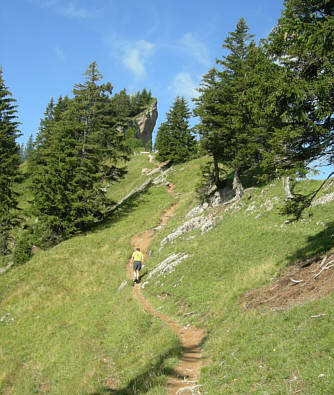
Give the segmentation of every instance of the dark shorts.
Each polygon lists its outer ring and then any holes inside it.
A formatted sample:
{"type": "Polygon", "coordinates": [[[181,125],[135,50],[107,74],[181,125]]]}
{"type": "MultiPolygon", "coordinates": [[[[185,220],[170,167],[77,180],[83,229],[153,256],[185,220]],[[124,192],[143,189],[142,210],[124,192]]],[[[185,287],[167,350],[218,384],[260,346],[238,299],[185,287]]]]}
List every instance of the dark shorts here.
{"type": "Polygon", "coordinates": [[[142,267],[141,261],[134,261],[133,264],[133,270],[141,270],[141,265],[142,267]]]}

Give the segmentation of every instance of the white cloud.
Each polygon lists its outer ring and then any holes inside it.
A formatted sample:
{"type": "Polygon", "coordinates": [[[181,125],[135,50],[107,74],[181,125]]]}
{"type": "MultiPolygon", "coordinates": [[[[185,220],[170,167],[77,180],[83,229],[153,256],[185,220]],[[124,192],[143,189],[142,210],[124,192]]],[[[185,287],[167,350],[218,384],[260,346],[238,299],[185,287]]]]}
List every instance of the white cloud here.
{"type": "Polygon", "coordinates": [[[128,70],[132,72],[137,79],[144,78],[147,73],[146,67],[148,62],[154,51],[155,45],[147,41],[143,40],[139,40],[134,42],[114,40],[107,40],[108,45],[111,45],[113,55],[120,59],[123,64],[128,70]]]}
{"type": "Polygon", "coordinates": [[[187,33],[182,36],[182,37],[179,42],[182,47],[200,64],[204,65],[205,67],[209,67],[210,65],[210,57],[208,48],[200,41],[194,37],[192,33],[187,33]]]}
{"type": "Polygon", "coordinates": [[[181,72],[177,74],[176,74],[171,84],[168,88],[168,90],[172,91],[178,96],[183,96],[188,100],[194,97],[198,97],[198,93],[195,89],[199,86],[194,81],[190,73],[188,72],[181,72]]]}

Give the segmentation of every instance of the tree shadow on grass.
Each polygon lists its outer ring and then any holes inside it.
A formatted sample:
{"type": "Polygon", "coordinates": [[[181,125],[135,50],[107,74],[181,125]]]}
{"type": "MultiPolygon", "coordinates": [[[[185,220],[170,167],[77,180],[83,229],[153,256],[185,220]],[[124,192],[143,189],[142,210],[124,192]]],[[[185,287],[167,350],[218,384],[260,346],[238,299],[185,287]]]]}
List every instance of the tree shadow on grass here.
{"type": "Polygon", "coordinates": [[[128,216],[140,206],[144,204],[147,199],[145,197],[146,194],[149,193],[150,185],[148,185],[143,191],[137,192],[132,195],[127,199],[117,206],[110,210],[107,217],[102,221],[98,223],[90,229],[91,232],[95,232],[103,230],[109,227],[113,224],[119,222],[123,218],[128,216]]]}
{"type": "Polygon", "coordinates": [[[324,253],[332,248],[334,244],[334,222],[330,222],[326,224],[326,228],[320,232],[313,236],[307,237],[307,244],[302,248],[296,251],[295,253],[288,257],[291,264],[297,261],[305,261],[311,258],[320,256],[324,253]]]}
{"type": "Polygon", "coordinates": [[[99,391],[91,393],[90,395],[101,395],[109,393],[120,395],[131,395],[141,393],[147,393],[151,389],[156,386],[164,385],[163,381],[161,376],[169,376],[174,374],[174,368],[164,366],[166,360],[170,358],[175,358],[180,359],[182,355],[182,350],[181,346],[177,346],[172,348],[165,353],[159,356],[159,357],[154,364],[149,366],[145,372],[140,374],[133,379],[123,388],[115,389],[109,388],[105,388],[99,391]]]}

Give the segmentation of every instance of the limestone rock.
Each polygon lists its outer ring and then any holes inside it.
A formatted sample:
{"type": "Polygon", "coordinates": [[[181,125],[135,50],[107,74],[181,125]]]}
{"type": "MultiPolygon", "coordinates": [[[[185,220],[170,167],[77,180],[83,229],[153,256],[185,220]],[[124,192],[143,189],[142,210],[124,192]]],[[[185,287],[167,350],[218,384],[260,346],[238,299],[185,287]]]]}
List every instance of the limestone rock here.
{"type": "Polygon", "coordinates": [[[318,205],[320,205],[328,203],[334,200],[334,193],[329,193],[331,194],[327,194],[319,198],[313,202],[312,202],[311,206],[314,207],[318,205]]]}
{"type": "Polygon", "coordinates": [[[14,264],[13,262],[10,262],[6,267],[2,268],[0,268],[0,275],[4,273],[11,268],[14,264]]]}
{"type": "Polygon", "coordinates": [[[160,244],[162,248],[166,243],[173,241],[185,233],[192,231],[196,229],[201,229],[202,234],[210,230],[215,226],[216,222],[215,218],[211,216],[202,215],[202,216],[195,217],[190,219],[177,228],[176,230],[167,236],[162,240],[160,244]]]}
{"type": "Polygon", "coordinates": [[[153,275],[162,276],[172,272],[177,265],[189,257],[187,254],[176,254],[174,253],[161,262],[158,266],[149,273],[146,280],[142,285],[142,288],[146,288],[145,287],[149,282],[153,275]]]}
{"type": "Polygon", "coordinates": [[[145,145],[152,140],[152,134],[158,117],[157,104],[156,99],[149,108],[138,117],[134,120],[134,124],[138,132],[138,138],[142,141],[143,145],[145,145]]]}

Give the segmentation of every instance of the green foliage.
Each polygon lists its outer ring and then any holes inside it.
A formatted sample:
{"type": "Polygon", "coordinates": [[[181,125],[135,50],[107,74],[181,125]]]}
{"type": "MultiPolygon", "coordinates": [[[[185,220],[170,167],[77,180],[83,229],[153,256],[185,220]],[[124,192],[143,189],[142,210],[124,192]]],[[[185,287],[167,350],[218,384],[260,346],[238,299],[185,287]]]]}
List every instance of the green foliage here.
{"type": "Polygon", "coordinates": [[[105,218],[112,203],[106,196],[106,185],[117,181],[125,174],[125,167],[120,163],[127,159],[123,136],[113,115],[113,109],[110,97],[113,88],[110,83],[97,85],[102,78],[98,70],[94,61],[85,72],[86,79],[85,83],[74,85],[74,99],[60,98],[55,106],[52,99],[49,103],[36,140],[36,149],[30,160],[31,181],[33,196],[33,212],[39,219],[38,226],[45,231],[45,242],[49,244],[67,237],[72,234],[86,229],[105,218]]]}
{"type": "Polygon", "coordinates": [[[248,32],[248,27],[243,18],[238,23],[235,30],[225,39],[223,47],[229,51],[227,55],[216,61],[219,69],[213,68],[204,76],[199,90],[200,96],[194,100],[196,104],[195,115],[199,116],[201,121],[197,127],[201,140],[202,145],[208,154],[212,156],[214,164],[214,181],[217,186],[221,183],[219,162],[235,171],[236,179],[246,171],[258,167],[263,159],[263,152],[271,150],[267,142],[269,133],[264,110],[268,94],[273,90],[272,80],[278,66],[271,61],[261,45],[257,47],[254,42],[250,42],[252,37],[248,32]]]}
{"type": "Polygon", "coordinates": [[[127,148],[128,146],[129,151],[132,152],[137,148],[142,146],[142,143],[140,139],[138,138],[137,137],[137,130],[134,128],[128,128],[125,132],[124,136],[125,140],[124,142],[126,146],[127,148]]]}
{"type": "Polygon", "coordinates": [[[15,245],[12,258],[15,265],[21,265],[27,262],[32,256],[33,238],[32,234],[30,230],[22,230],[18,236],[16,236],[15,245]]]}
{"type": "Polygon", "coordinates": [[[301,173],[306,173],[309,164],[316,159],[323,156],[332,161],[331,153],[333,142],[334,86],[334,66],[332,61],[334,54],[334,26],[331,1],[325,0],[316,0],[311,2],[304,0],[287,0],[283,3],[285,7],[277,24],[269,36],[269,49],[273,57],[284,67],[278,82],[279,87],[273,97],[273,104],[272,108],[280,122],[281,130],[277,130],[276,139],[281,143],[273,148],[271,156],[280,154],[281,146],[285,148],[282,160],[276,164],[278,169],[289,170],[301,173]]]}
{"type": "Polygon", "coordinates": [[[193,157],[196,151],[196,144],[194,136],[189,126],[190,110],[186,100],[182,97],[177,97],[170,110],[166,115],[166,121],[160,125],[159,130],[158,128],[155,144],[155,148],[158,152],[157,159],[161,161],[170,161],[174,163],[178,163],[186,161],[193,157]]]}
{"type": "Polygon", "coordinates": [[[152,140],[150,140],[146,143],[145,148],[147,151],[152,151],[152,140]]]}
{"type": "MultiPolygon", "coordinates": [[[[333,202],[315,207],[313,216],[302,221],[288,224],[278,214],[278,209],[285,199],[279,182],[248,190],[234,210],[222,211],[218,206],[208,213],[216,215],[217,225],[210,232],[202,234],[196,230],[159,249],[161,240],[185,221],[185,216],[197,203],[194,186],[201,179],[201,169],[209,158],[200,158],[174,166],[169,173],[169,181],[175,183],[175,199],[168,195],[164,188],[154,187],[124,205],[115,217],[87,234],[74,237],[47,251],[38,250],[28,265],[16,266],[0,278],[0,305],[1,317],[9,312],[14,321],[1,321],[0,393],[33,394],[44,388],[55,394],[111,392],[104,385],[111,382],[119,393],[162,394],[165,390],[166,375],[170,374],[180,355],[180,346],[174,334],[158,320],[143,312],[134,299],[129,284],[117,291],[125,278],[125,266],[131,254],[130,240],[133,235],[156,226],[162,213],[177,200],[179,204],[169,222],[154,237],[143,273],[144,277],[164,259],[172,254],[185,252],[190,256],[159,282],[153,277],[143,290],[150,301],[160,311],[176,318],[182,326],[195,325],[207,328],[207,336],[203,345],[203,355],[210,359],[210,365],[203,364],[200,379],[203,391],[210,394],[282,393],[297,391],[302,387],[304,393],[331,393],[333,388],[332,339],[333,295],[329,295],[322,300],[301,302],[287,311],[247,310],[240,305],[240,296],[255,288],[271,284],[285,266],[293,262],[327,252],[332,247],[333,221],[333,202]],[[274,208],[267,210],[268,202],[274,202],[274,208]],[[311,315],[327,314],[315,320],[311,315]]],[[[107,191],[118,199],[143,182],[142,167],[152,168],[145,155],[132,157],[126,177],[107,191]]],[[[296,185],[296,192],[307,194],[321,185],[315,181],[304,181],[296,185]]]]}
{"type": "MultiPolygon", "coordinates": [[[[201,177],[195,188],[196,195],[201,204],[208,201],[212,193],[217,192],[217,183],[215,178],[216,174],[215,163],[212,161],[208,161],[201,166],[201,177]]],[[[226,179],[227,173],[225,169],[219,168],[218,172],[224,174],[226,179]]],[[[223,186],[224,182],[220,181],[218,185],[219,189],[223,186]]]]}
{"type": "MultiPolygon", "coordinates": [[[[327,0],[316,0],[311,2],[304,0],[285,0],[281,18],[269,36],[268,48],[273,57],[281,66],[281,71],[277,78],[277,88],[270,96],[271,105],[268,109],[268,119],[275,119],[276,125],[271,141],[271,150],[266,152],[264,164],[271,173],[292,174],[303,176],[309,171],[311,163],[320,158],[325,158],[329,164],[333,162],[333,153],[334,77],[334,66],[332,61],[334,54],[334,28],[332,2],[327,0]]],[[[299,195],[288,202],[284,212],[291,214],[298,218],[311,202],[310,196],[303,196],[299,195]]]]}
{"type": "MultiPolygon", "coordinates": [[[[1,351],[0,366],[0,393],[11,392],[15,395],[36,393],[45,388],[54,394],[109,393],[112,387],[121,394],[164,394],[166,377],[179,357],[181,348],[176,337],[169,328],[142,310],[133,298],[130,282],[119,292],[118,289],[125,279],[126,264],[131,254],[130,238],[143,229],[156,226],[162,213],[171,203],[171,198],[163,188],[153,188],[129,203],[107,224],[84,236],[74,237],[47,251],[38,250],[28,265],[16,266],[0,278],[0,319],[8,312],[13,320],[0,322],[0,347],[1,351]]],[[[131,179],[140,176],[144,158],[137,156],[130,165],[128,175],[131,179]]],[[[115,193],[128,186],[129,180],[125,179],[114,186],[115,193]]]]}
{"type": "Polygon", "coordinates": [[[293,196],[285,201],[285,203],[281,211],[283,215],[291,216],[293,220],[299,220],[302,216],[305,210],[310,207],[315,198],[324,187],[327,182],[332,176],[334,173],[333,171],[321,184],[318,188],[309,192],[305,194],[301,193],[293,193],[293,196]]]}
{"type": "Polygon", "coordinates": [[[27,142],[25,147],[24,148],[22,155],[22,159],[24,160],[28,160],[31,156],[33,152],[34,148],[34,143],[32,134],[30,134],[30,135],[27,142]]]}
{"type": "MultiPolygon", "coordinates": [[[[186,254],[190,257],[174,267],[172,273],[159,277],[155,276],[145,285],[144,292],[152,304],[165,314],[175,317],[185,327],[192,325],[207,328],[207,337],[203,345],[203,355],[210,359],[210,363],[201,369],[200,383],[203,391],[212,394],[243,394],[258,393],[279,394],[297,392],[301,388],[303,393],[312,394],[331,393],[333,389],[333,351],[328,345],[333,343],[332,321],[333,309],[333,293],[319,300],[296,300],[294,306],[289,307],[283,303],[282,309],[273,310],[265,305],[255,310],[247,309],[240,303],[243,295],[262,286],[275,287],[275,281],[287,265],[319,254],[330,253],[333,245],[332,236],[334,229],[333,202],[315,207],[312,216],[298,222],[288,223],[279,214],[279,209],[285,199],[279,180],[247,191],[244,196],[233,209],[224,211],[224,207],[217,207],[207,211],[207,215],[216,215],[216,227],[208,233],[201,234],[200,229],[190,232],[161,248],[160,241],[183,223],[185,216],[197,202],[194,197],[194,182],[199,182],[201,161],[197,160],[176,166],[167,179],[176,184],[175,192],[180,198],[179,205],[170,221],[156,237],[151,246],[151,255],[146,265],[150,271],[157,267],[162,261],[173,254],[186,254]],[[322,313],[327,315],[316,319],[310,317],[322,313]]],[[[296,186],[296,193],[310,194],[321,183],[314,181],[304,181],[296,186]]],[[[325,193],[332,193],[333,187],[325,193]]]]}
{"type": "Polygon", "coordinates": [[[15,183],[19,180],[20,150],[19,146],[16,142],[16,138],[19,137],[17,117],[17,112],[15,102],[4,82],[2,75],[2,70],[0,66],[0,254],[5,254],[9,253],[9,249],[10,232],[18,221],[17,206],[17,199],[14,189],[15,183]]]}
{"type": "Polygon", "coordinates": [[[152,95],[150,90],[148,93],[145,87],[141,92],[137,92],[130,96],[126,91],[126,89],[121,90],[120,92],[115,94],[111,100],[112,105],[114,109],[115,115],[117,115],[119,119],[128,119],[133,117],[137,115],[144,110],[145,110],[152,100],[152,95]]]}

